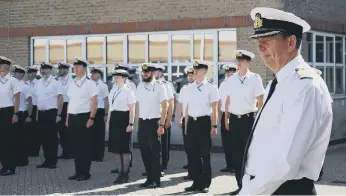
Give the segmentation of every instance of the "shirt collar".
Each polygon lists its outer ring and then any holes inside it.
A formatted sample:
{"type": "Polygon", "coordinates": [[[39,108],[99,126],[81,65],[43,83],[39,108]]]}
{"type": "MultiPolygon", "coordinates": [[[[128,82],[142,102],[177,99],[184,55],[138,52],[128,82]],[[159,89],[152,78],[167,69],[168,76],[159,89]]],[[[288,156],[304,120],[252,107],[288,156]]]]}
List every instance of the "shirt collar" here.
{"type": "Polygon", "coordinates": [[[278,83],[283,82],[286,77],[293,72],[294,72],[297,67],[300,66],[301,62],[304,62],[304,60],[301,55],[299,55],[296,57],[285,65],[285,66],[280,69],[278,73],[275,74],[275,75],[277,79],[278,83]]]}
{"type": "Polygon", "coordinates": [[[239,73],[239,71],[238,71],[234,74],[231,75],[235,75],[239,78],[246,77],[248,77],[251,72],[249,69],[248,69],[245,75],[244,76],[240,76],[239,73]]]}
{"type": "Polygon", "coordinates": [[[197,84],[197,83],[196,79],[193,83],[198,86],[203,85],[201,84],[206,84],[208,81],[206,77],[200,84],[197,84]]]}
{"type": "Polygon", "coordinates": [[[43,78],[43,81],[49,81],[51,78],[52,77],[54,76],[50,75],[46,80],[43,78]]]}
{"type": "Polygon", "coordinates": [[[79,80],[76,76],[75,80],[78,81],[83,81],[86,77],[86,75],[85,75],[80,79],[79,80]]]}
{"type": "Polygon", "coordinates": [[[151,82],[144,82],[149,85],[153,85],[156,81],[157,83],[157,81],[154,77],[151,82]]]}
{"type": "MultiPolygon", "coordinates": [[[[3,77],[3,79],[10,79],[11,78],[11,75],[10,72],[8,74],[5,75],[5,77],[3,77]]],[[[2,78],[2,77],[1,77],[2,78]]]]}

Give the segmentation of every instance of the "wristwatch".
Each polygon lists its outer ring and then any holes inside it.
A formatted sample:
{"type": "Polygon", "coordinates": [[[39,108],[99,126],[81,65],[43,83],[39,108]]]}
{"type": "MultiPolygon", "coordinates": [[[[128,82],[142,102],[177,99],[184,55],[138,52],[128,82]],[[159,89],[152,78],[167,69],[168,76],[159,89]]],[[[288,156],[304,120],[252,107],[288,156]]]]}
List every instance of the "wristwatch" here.
{"type": "Polygon", "coordinates": [[[18,112],[15,112],[14,115],[18,115],[18,112]]]}
{"type": "Polygon", "coordinates": [[[130,127],[131,126],[135,125],[133,123],[129,123],[130,127]]]}
{"type": "Polygon", "coordinates": [[[160,127],[164,127],[164,124],[159,124],[160,127]]]}
{"type": "Polygon", "coordinates": [[[212,128],[217,128],[217,125],[213,125],[212,128]]]}
{"type": "Polygon", "coordinates": [[[94,117],[89,117],[90,120],[94,120],[94,117]]]}

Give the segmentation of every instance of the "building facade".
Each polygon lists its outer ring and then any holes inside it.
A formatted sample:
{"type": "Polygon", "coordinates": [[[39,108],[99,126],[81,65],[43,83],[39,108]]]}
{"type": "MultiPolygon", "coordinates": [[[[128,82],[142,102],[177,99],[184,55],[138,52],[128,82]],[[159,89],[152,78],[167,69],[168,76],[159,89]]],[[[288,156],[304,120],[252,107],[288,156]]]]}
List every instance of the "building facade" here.
{"type": "MultiPolygon", "coordinates": [[[[247,38],[253,33],[252,21],[249,15],[252,8],[261,6],[277,8],[294,13],[308,21],[312,27],[311,31],[304,36],[301,50],[305,59],[311,65],[321,70],[334,100],[333,106],[334,116],[332,140],[341,140],[346,138],[346,94],[345,90],[346,38],[346,1],[338,0],[323,1],[318,0],[176,0],[71,0],[9,0],[0,2],[0,10],[2,14],[0,18],[0,54],[11,58],[21,65],[34,65],[44,61],[55,64],[59,61],[71,62],[73,57],[81,56],[87,59],[96,66],[104,66],[104,72],[111,72],[113,68],[113,62],[120,62],[128,64],[135,68],[141,63],[148,62],[159,63],[166,66],[166,79],[172,81],[178,93],[184,80],[183,70],[195,59],[213,62],[213,66],[209,71],[208,76],[217,85],[224,79],[219,65],[234,62],[235,58],[232,52],[236,49],[244,49],[254,52],[256,56],[251,65],[251,70],[261,75],[265,86],[272,77],[272,73],[264,65],[256,50],[256,45],[254,41],[247,38]]],[[[182,142],[181,131],[174,125],[172,143],[178,144],[182,142]]],[[[214,145],[221,145],[219,136],[214,139],[214,145]]]]}

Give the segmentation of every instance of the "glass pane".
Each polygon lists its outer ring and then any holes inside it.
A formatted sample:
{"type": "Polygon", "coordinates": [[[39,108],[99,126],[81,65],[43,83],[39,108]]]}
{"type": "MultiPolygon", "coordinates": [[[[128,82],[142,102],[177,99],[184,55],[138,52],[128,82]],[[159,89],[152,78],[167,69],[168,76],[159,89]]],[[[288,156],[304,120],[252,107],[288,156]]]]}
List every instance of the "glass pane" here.
{"type": "Polygon", "coordinates": [[[343,50],[343,41],[342,37],[335,37],[335,53],[336,57],[335,55],[336,60],[335,58],[336,63],[338,63],[342,64],[343,62],[343,54],[342,56],[343,50]]]}
{"type": "Polygon", "coordinates": [[[166,34],[152,34],[154,35],[149,35],[149,61],[153,63],[166,62],[168,62],[168,35],[166,34]]]}
{"type": "Polygon", "coordinates": [[[235,57],[233,54],[233,53],[236,49],[236,39],[237,41],[236,35],[236,31],[220,31],[218,37],[219,56],[218,58],[220,63],[221,62],[234,61],[235,57]]]}
{"type": "Polygon", "coordinates": [[[67,40],[67,61],[68,63],[72,63],[74,57],[82,57],[83,55],[83,51],[82,46],[83,40],[81,39],[69,39],[71,40],[67,40]]]}
{"type": "Polygon", "coordinates": [[[194,44],[194,54],[193,58],[196,60],[204,60],[201,57],[201,44],[203,36],[203,34],[198,34],[194,35],[193,46],[194,44]]]}
{"type": "Polygon", "coordinates": [[[305,61],[309,62],[313,62],[313,44],[312,46],[313,42],[312,38],[313,34],[311,33],[307,33],[303,35],[302,51],[304,59],[305,59],[305,61]]]}
{"type": "Polygon", "coordinates": [[[334,63],[334,38],[332,37],[326,37],[326,62],[329,63],[334,63]]]}
{"type": "Polygon", "coordinates": [[[41,62],[46,61],[46,39],[34,39],[34,55],[33,64],[40,64],[41,62]]]}
{"type": "Polygon", "coordinates": [[[179,93],[183,85],[185,85],[187,83],[187,79],[185,73],[184,75],[184,70],[186,66],[184,65],[176,65],[172,66],[172,82],[176,92],[179,93]]]}
{"type": "Polygon", "coordinates": [[[325,80],[327,85],[330,92],[334,92],[334,67],[326,67],[326,78],[325,80]]]}
{"type": "Polygon", "coordinates": [[[94,63],[99,64],[103,64],[104,62],[104,47],[103,49],[104,41],[105,37],[88,37],[87,40],[87,60],[92,64],[94,63]]]}
{"type": "Polygon", "coordinates": [[[64,62],[64,55],[65,49],[64,51],[65,40],[50,40],[49,43],[49,62],[55,64],[60,61],[64,62]]]}
{"type": "Polygon", "coordinates": [[[336,90],[335,92],[336,94],[340,94],[344,93],[344,89],[343,85],[344,75],[343,71],[344,67],[336,67],[336,90]]]}
{"type": "Polygon", "coordinates": [[[214,55],[213,51],[214,47],[213,49],[213,34],[204,34],[204,47],[203,56],[203,60],[213,62],[213,53],[214,55]]]}
{"type": "Polygon", "coordinates": [[[123,62],[123,36],[108,36],[107,39],[107,64],[111,64],[114,62],[123,62]]]}
{"type": "Polygon", "coordinates": [[[146,36],[144,35],[129,35],[128,38],[128,62],[131,63],[144,63],[145,61],[145,54],[146,54],[145,50],[146,50],[145,46],[146,36]]]}
{"type": "Polygon", "coordinates": [[[325,37],[321,36],[316,35],[316,62],[323,63],[324,61],[324,38],[325,37]]]}
{"type": "Polygon", "coordinates": [[[188,35],[172,35],[172,62],[190,62],[191,60],[190,40],[190,36],[188,35]]]}

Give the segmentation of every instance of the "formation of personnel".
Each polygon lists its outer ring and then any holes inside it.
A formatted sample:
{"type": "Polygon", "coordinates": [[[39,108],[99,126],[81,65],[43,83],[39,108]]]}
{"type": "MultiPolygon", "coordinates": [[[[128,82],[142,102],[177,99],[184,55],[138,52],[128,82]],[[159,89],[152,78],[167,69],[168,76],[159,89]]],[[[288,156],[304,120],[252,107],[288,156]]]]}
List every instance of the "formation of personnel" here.
{"type": "Polygon", "coordinates": [[[0,146],[1,176],[13,175],[17,166],[27,166],[29,162],[28,156],[38,156],[42,145],[44,160],[37,168],[55,169],[59,159],[74,159],[75,171],[69,180],[85,181],[91,178],[91,161],[103,162],[105,147],[105,130],[109,132],[108,152],[114,153],[116,168],[111,173],[118,173],[115,184],[129,182],[132,159],[132,131],[137,128],[140,151],[145,171],[146,181],[139,187],[152,188],[161,187],[161,179],[169,164],[171,124],[174,119],[173,111],[176,103],[178,125],[182,130],[183,140],[188,162],[187,166],[188,174],[184,179],[193,181],[191,186],[184,188],[188,192],[198,192],[207,193],[212,182],[211,157],[212,137],[216,135],[219,125],[225,154],[226,166],[221,172],[235,172],[238,187],[230,195],[241,194],[249,195],[270,194],[316,194],[314,183],[319,177],[330,137],[332,121],[332,100],[325,83],[318,73],[305,62],[299,52],[303,33],[310,30],[309,24],[293,14],[270,8],[256,8],[251,11],[251,16],[254,21],[254,34],[250,37],[256,40],[258,51],[266,66],[274,72],[274,78],[264,90],[261,77],[249,70],[250,64],[255,57],[255,53],[245,50],[236,50],[234,54],[237,64],[224,65],[225,80],[218,88],[205,77],[212,63],[203,61],[195,61],[184,70],[188,83],[182,88],[175,104],[175,90],[172,84],[164,79],[163,74],[165,67],[159,64],[145,63],[140,66],[142,80],[137,86],[129,80],[129,66],[124,64],[116,64],[112,79],[114,84],[109,93],[106,84],[102,82],[103,72],[96,66],[91,72],[91,80],[86,75],[89,63],[86,59],[76,57],[72,65],[58,62],[59,76],[55,79],[52,75],[53,64],[44,62],[40,65],[41,79],[35,79],[38,69],[32,66],[26,68],[13,64],[14,76],[9,75],[13,60],[0,56],[0,146]],[[69,76],[70,65],[74,67],[75,79],[69,76]],[[63,151],[61,155],[57,156],[59,139],[63,151]],[[28,81],[22,81],[26,73],[28,81]]]}

